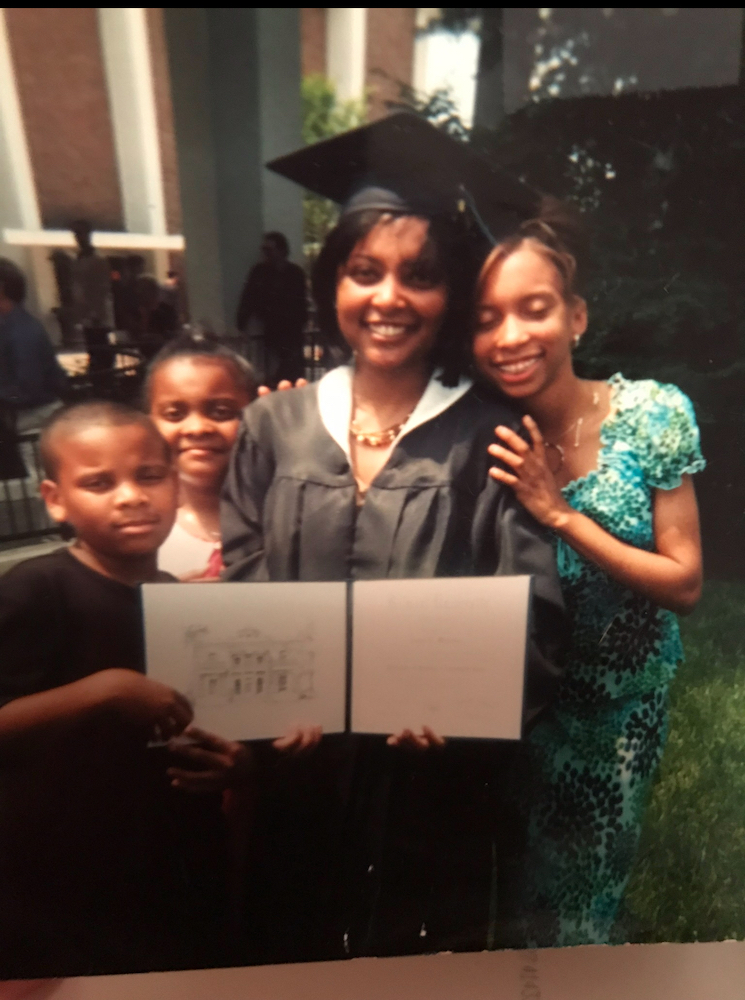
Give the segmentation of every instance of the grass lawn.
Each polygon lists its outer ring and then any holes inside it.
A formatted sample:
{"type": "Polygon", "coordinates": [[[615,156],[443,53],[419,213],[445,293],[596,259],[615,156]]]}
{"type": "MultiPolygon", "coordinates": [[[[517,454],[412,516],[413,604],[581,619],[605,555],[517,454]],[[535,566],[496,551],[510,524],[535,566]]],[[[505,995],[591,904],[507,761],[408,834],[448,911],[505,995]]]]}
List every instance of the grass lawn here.
{"type": "Polygon", "coordinates": [[[704,596],[695,613],[681,623],[686,657],[671,690],[671,725],[669,738],[645,820],[640,848],[617,927],[618,939],[643,942],[711,940],[745,937],[745,583],[707,583],[704,596]]]}

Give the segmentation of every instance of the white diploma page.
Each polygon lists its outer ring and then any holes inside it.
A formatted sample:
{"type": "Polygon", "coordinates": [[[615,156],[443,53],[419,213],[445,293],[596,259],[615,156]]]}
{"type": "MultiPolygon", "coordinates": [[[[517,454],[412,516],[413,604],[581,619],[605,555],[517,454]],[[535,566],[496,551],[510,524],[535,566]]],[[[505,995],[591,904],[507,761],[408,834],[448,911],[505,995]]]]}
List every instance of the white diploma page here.
{"type": "Polygon", "coordinates": [[[227,583],[145,584],[142,589],[146,644],[147,675],[182,692],[194,706],[194,724],[228,739],[242,740],[280,737],[293,725],[322,725],[324,732],[343,732],[345,725],[347,607],[345,583],[278,582],[274,583],[227,583]]]}
{"type": "Polygon", "coordinates": [[[352,731],[363,733],[392,734],[426,725],[443,737],[520,739],[531,578],[526,576],[503,577],[451,578],[354,582],[353,591],[352,731]]]}

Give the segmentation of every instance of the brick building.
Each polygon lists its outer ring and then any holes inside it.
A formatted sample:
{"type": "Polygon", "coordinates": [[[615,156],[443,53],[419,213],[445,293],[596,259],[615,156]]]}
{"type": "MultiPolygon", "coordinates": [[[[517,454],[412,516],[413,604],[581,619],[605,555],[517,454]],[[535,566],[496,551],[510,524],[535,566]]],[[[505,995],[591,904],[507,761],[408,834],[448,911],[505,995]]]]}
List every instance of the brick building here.
{"type": "Polygon", "coordinates": [[[179,248],[182,224],[177,161],[162,8],[3,8],[0,17],[0,174],[4,189],[0,199],[0,253],[15,258],[30,277],[30,303],[56,334],[50,311],[58,299],[49,257],[51,247],[73,247],[68,228],[72,219],[87,218],[99,233],[98,242],[104,253],[144,252],[152,271],[162,277],[169,266],[169,251],[179,248]]]}
{"type": "Polygon", "coordinates": [[[417,8],[3,8],[0,17],[0,254],[13,257],[30,275],[30,305],[57,334],[51,311],[58,301],[49,255],[52,247],[73,247],[69,223],[79,217],[92,221],[102,253],[143,252],[153,273],[163,276],[173,253],[186,239],[189,249],[185,263],[193,313],[229,326],[240,283],[255,254],[262,227],[284,229],[297,250],[300,246],[300,194],[262,170],[261,163],[300,144],[299,75],[320,72],[333,80],[342,99],[367,97],[370,117],[384,115],[387,101],[399,97],[399,84],[413,82],[417,8]]]}
{"type": "Polygon", "coordinates": [[[333,80],[342,99],[359,98],[365,94],[369,95],[369,113],[371,118],[381,117],[386,111],[385,101],[398,99],[400,83],[411,84],[414,77],[415,43],[417,8],[301,8],[302,74],[323,74],[333,80]]]}

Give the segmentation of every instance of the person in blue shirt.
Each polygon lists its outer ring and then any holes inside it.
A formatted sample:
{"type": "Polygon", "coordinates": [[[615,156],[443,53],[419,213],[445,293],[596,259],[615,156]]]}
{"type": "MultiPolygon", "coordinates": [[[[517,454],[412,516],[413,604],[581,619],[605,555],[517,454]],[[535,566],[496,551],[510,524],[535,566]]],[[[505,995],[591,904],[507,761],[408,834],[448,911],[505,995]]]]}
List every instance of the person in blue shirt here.
{"type": "Polygon", "coordinates": [[[14,262],[0,257],[0,406],[15,411],[17,430],[22,431],[38,427],[60,401],[66,390],[67,378],[57,359],[48,335],[42,323],[25,309],[26,279],[20,268],[14,262]]]}

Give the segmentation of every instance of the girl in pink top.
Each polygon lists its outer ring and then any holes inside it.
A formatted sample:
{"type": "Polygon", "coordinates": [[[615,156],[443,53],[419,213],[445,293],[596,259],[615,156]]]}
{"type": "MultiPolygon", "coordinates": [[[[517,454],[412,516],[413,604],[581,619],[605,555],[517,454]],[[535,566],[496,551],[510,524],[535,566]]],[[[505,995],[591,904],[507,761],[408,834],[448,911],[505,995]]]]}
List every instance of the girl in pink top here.
{"type": "Polygon", "coordinates": [[[152,362],[145,386],[145,398],[149,413],[170,446],[177,461],[179,477],[179,509],[174,527],[159,552],[159,567],[183,581],[218,580],[222,568],[219,509],[221,489],[243,409],[257,394],[254,372],[246,360],[218,342],[202,334],[186,333],[166,345],[152,362]]]}

